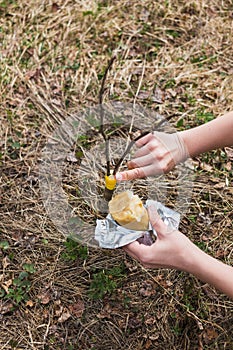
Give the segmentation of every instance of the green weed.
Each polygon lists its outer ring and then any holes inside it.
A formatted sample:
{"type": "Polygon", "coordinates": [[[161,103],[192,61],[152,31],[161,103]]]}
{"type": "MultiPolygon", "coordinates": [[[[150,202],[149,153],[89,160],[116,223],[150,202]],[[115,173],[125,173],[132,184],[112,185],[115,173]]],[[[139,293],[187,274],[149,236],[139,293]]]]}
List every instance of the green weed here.
{"type": "Polygon", "coordinates": [[[69,238],[65,241],[67,242],[64,242],[65,250],[61,255],[64,260],[69,261],[74,261],[78,259],[79,258],[84,261],[85,260],[87,259],[88,255],[88,250],[87,246],[83,246],[81,245],[77,242],[69,238]]]}
{"type": "Polygon", "coordinates": [[[165,88],[174,88],[172,87],[176,86],[176,82],[175,79],[170,79],[168,80],[167,80],[165,84],[165,88]]]}
{"type": "Polygon", "coordinates": [[[214,56],[210,56],[208,57],[204,52],[203,54],[197,55],[192,57],[190,60],[192,64],[197,64],[197,65],[199,68],[203,66],[203,65],[208,63],[210,65],[217,60],[217,56],[213,55],[214,56]]]}
{"type": "Polygon", "coordinates": [[[107,294],[111,294],[114,292],[118,285],[121,280],[125,277],[124,267],[125,266],[121,265],[112,268],[108,270],[104,270],[98,271],[99,272],[93,274],[93,278],[90,284],[88,294],[91,299],[101,299],[107,294]]]}
{"type": "Polygon", "coordinates": [[[3,0],[5,1],[0,1],[0,8],[3,7],[1,8],[6,8],[10,5],[12,4],[16,4],[18,2],[11,0],[3,0]]]}
{"type": "Polygon", "coordinates": [[[9,249],[10,246],[8,241],[4,240],[5,241],[0,241],[0,249],[2,249],[4,251],[8,249],[9,249]]]}
{"type": "Polygon", "coordinates": [[[181,33],[175,30],[169,29],[167,31],[166,29],[166,34],[171,37],[174,38],[180,37],[181,35],[181,33]]]}
{"type": "Polygon", "coordinates": [[[190,216],[189,214],[189,219],[193,222],[195,223],[196,221],[196,215],[191,214],[190,216]]]}
{"type": "Polygon", "coordinates": [[[206,244],[203,242],[194,242],[197,247],[206,252],[208,252],[208,248],[206,244]]]}
{"type": "Polygon", "coordinates": [[[215,117],[213,113],[205,111],[204,109],[200,109],[198,110],[197,110],[196,114],[196,118],[199,125],[200,125],[204,123],[206,123],[214,119],[215,117]]]}
{"type": "Polygon", "coordinates": [[[35,269],[33,264],[24,264],[23,267],[24,271],[20,272],[17,278],[14,278],[13,282],[9,289],[7,293],[5,293],[2,289],[1,292],[1,297],[5,299],[9,299],[11,300],[18,305],[22,302],[26,302],[29,298],[28,296],[28,292],[30,291],[31,286],[30,275],[34,273],[35,269]]]}

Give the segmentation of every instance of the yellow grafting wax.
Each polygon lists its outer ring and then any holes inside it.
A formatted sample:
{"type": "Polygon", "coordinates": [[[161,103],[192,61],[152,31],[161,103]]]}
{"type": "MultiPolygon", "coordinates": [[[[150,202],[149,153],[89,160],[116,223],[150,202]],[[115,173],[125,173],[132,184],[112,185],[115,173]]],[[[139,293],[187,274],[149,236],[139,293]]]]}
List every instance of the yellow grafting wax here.
{"type": "Polygon", "coordinates": [[[114,175],[108,175],[110,176],[105,175],[105,187],[109,190],[114,190],[116,186],[116,180],[114,175]]]}

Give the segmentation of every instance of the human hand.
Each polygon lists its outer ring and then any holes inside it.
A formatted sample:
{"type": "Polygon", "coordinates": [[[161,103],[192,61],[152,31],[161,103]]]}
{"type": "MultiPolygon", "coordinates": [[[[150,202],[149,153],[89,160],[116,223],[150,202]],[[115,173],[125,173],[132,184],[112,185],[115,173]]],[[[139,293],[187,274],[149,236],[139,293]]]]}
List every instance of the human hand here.
{"type": "Polygon", "coordinates": [[[136,241],[125,246],[123,249],[131,256],[142,263],[145,267],[152,268],[173,268],[181,270],[184,270],[186,265],[186,260],[189,254],[188,252],[192,250],[193,244],[187,237],[180,232],[175,229],[168,227],[162,220],[158,214],[154,206],[150,206],[148,209],[150,223],[157,233],[157,238],[155,242],[151,246],[147,246],[136,241]]]}
{"type": "Polygon", "coordinates": [[[221,261],[214,258],[204,252],[193,243],[184,235],[180,232],[174,229],[171,229],[162,221],[154,207],[148,207],[150,221],[157,234],[157,241],[150,246],[147,246],[136,241],[125,246],[123,248],[129,255],[138,260],[146,267],[151,268],[172,268],[188,272],[192,274],[204,282],[208,283],[224,293],[233,299],[233,267],[225,264],[221,261]]]}
{"type": "Polygon", "coordinates": [[[162,132],[154,132],[148,134],[137,141],[136,145],[139,149],[135,153],[133,159],[128,162],[129,171],[119,172],[116,175],[116,181],[132,180],[138,178],[143,178],[149,176],[158,175],[169,172],[177,164],[184,161],[188,158],[188,153],[184,143],[182,139],[178,133],[169,134],[162,132]]]}

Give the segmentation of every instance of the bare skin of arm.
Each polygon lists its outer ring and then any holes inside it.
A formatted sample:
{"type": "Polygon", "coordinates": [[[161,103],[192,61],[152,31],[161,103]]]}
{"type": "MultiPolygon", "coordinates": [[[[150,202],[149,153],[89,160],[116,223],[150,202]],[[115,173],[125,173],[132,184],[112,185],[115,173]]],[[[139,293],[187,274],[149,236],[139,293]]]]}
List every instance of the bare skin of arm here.
{"type": "Polygon", "coordinates": [[[155,208],[151,207],[148,209],[149,213],[150,221],[157,233],[157,241],[150,246],[146,246],[136,241],[128,245],[123,248],[128,254],[142,263],[145,267],[152,268],[172,268],[188,272],[192,274],[204,282],[208,283],[231,298],[233,299],[233,267],[227,265],[205,253],[194,244],[184,235],[180,232],[176,230],[168,228],[161,219],[157,213],[155,208]]]}
{"type": "Polygon", "coordinates": [[[211,150],[233,145],[233,111],[232,111],[207,123],[192,129],[186,130],[179,133],[180,136],[183,140],[187,148],[189,155],[192,157],[211,150]]]}

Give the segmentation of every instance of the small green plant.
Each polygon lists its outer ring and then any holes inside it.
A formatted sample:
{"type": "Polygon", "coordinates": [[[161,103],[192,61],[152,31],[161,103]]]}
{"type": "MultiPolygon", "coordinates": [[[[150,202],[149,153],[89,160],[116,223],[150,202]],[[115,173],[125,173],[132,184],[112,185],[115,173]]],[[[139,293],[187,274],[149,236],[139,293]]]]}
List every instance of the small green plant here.
{"type": "Polygon", "coordinates": [[[182,333],[182,329],[178,324],[178,322],[173,328],[172,330],[175,335],[178,336],[182,333]]]}
{"type": "Polygon", "coordinates": [[[18,304],[23,301],[27,301],[28,299],[28,294],[27,294],[30,289],[31,285],[31,283],[27,278],[29,273],[23,272],[21,273],[20,273],[19,277],[14,279],[13,282],[12,286],[13,287],[9,288],[8,294],[5,295],[5,299],[9,299],[13,300],[16,304],[18,304]]]}
{"type": "Polygon", "coordinates": [[[188,216],[191,221],[195,223],[196,221],[196,215],[191,214],[188,216]]]}
{"type": "Polygon", "coordinates": [[[176,38],[181,36],[181,33],[176,30],[168,29],[167,31],[166,29],[166,34],[171,37],[176,38]]]}
{"type": "Polygon", "coordinates": [[[11,159],[17,159],[19,155],[19,151],[20,151],[22,144],[21,146],[20,142],[15,140],[10,137],[9,139],[8,137],[7,144],[7,153],[11,159]]]}
{"type": "Polygon", "coordinates": [[[176,124],[177,128],[178,128],[182,129],[184,125],[184,119],[182,118],[178,120],[176,124]]]}
{"type": "Polygon", "coordinates": [[[99,272],[93,274],[93,278],[90,284],[88,294],[91,299],[102,299],[106,294],[110,294],[114,292],[114,291],[117,287],[120,281],[125,275],[124,271],[124,267],[125,266],[121,265],[112,268],[108,270],[104,270],[98,271],[99,272]]]}
{"type": "Polygon", "coordinates": [[[10,5],[12,4],[16,4],[16,1],[10,0],[3,0],[5,1],[0,1],[0,7],[5,8],[6,8],[10,5]]]}
{"type": "Polygon", "coordinates": [[[62,258],[65,260],[70,261],[74,261],[78,259],[79,258],[84,261],[85,260],[87,259],[88,255],[88,250],[87,246],[83,246],[78,243],[70,238],[69,237],[66,241],[65,243],[64,241],[65,250],[62,255],[62,258]]]}
{"type": "Polygon", "coordinates": [[[194,242],[197,247],[206,252],[208,252],[208,248],[206,244],[203,242],[194,242]]]}
{"type": "Polygon", "coordinates": [[[86,142],[88,142],[88,136],[86,135],[79,135],[77,138],[77,142],[81,143],[83,147],[84,146],[86,145],[86,142]]]}
{"type": "Polygon", "coordinates": [[[14,303],[19,304],[28,300],[29,299],[28,294],[29,291],[31,287],[30,275],[34,273],[35,269],[33,264],[24,264],[23,267],[24,271],[20,272],[17,278],[14,278],[13,282],[9,289],[8,288],[8,293],[4,293],[2,289],[1,296],[5,299],[11,299],[14,303]]]}
{"type": "Polygon", "coordinates": [[[165,88],[173,88],[176,84],[176,83],[175,79],[171,78],[172,79],[167,80],[165,84],[165,88]]]}
{"type": "Polygon", "coordinates": [[[202,66],[202,62],[207,60],[207,58],[208,58],[206,54],[201,54],[203,55],[198,55],[191,57],[190,61],[192,62],[190,63],[196,64],[194,63],[199,63],[198,65],[199,67],[202,66]]]}
{"type": "Polygon", "coordinates": [[[0,249],[2,249],[4,251],[8,249],[9,249],[10,246],[8,241],[4,240],[5,241],[0,241],[0,249]]]}
{"type": "Polygon", "coordinates": [[[216,117],[210,112],[208,112],[203,109],[199,109],[198,111],[197,109],[196,116],[197,120],[199,124],[207,123],[208,122],[214,119],[216,117]]]}
{"type": "Polygon", "coordinates": [[[204,64],[208,64],[210,65],[217,60],[217,56],[213,55],[214,56],[209,56],[209,57],[204,53],[203,53],[199,55],[192,56],[190,60],[192,64],[197,64],[198,67],[202,67],[204,64]]]}
{"type": "Polygon", "coordinates": [[[34,264],[25,263],[24,265],[23,263],[23,268],[25,272],[31,274],[35,273],[36,270],[35,269],[34,264]]]}
{"type": "Polygon", "coordinates": [[[191,295],[186,295],[185,293],[183,300],[188,311],[192,311],[194,310],[194,306],[192,304],[192,295],[190,296],[191,295]]]}

